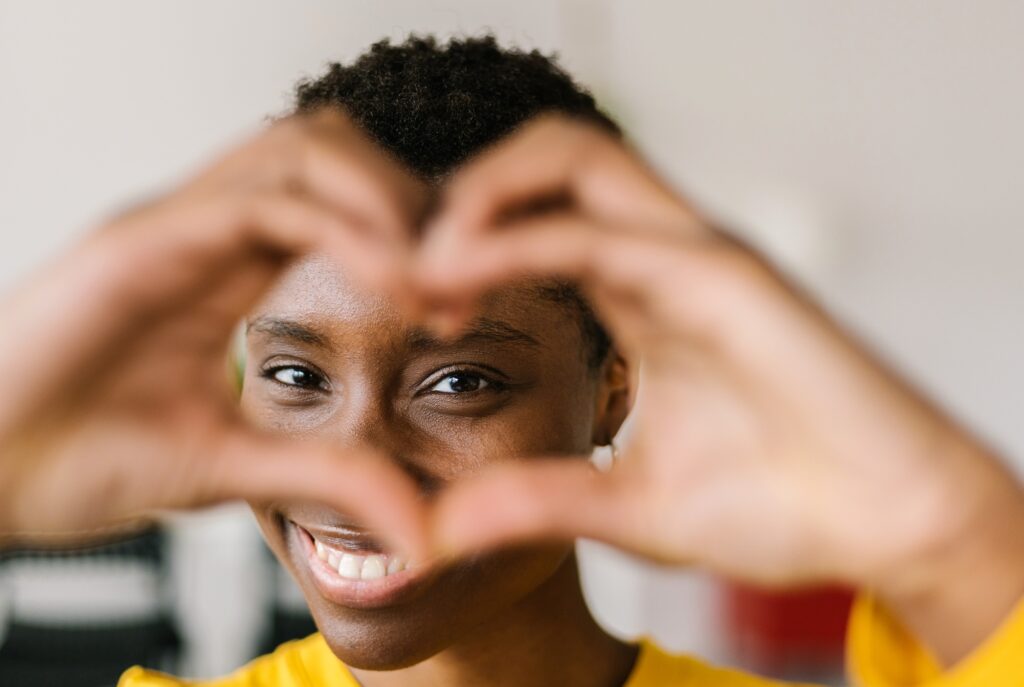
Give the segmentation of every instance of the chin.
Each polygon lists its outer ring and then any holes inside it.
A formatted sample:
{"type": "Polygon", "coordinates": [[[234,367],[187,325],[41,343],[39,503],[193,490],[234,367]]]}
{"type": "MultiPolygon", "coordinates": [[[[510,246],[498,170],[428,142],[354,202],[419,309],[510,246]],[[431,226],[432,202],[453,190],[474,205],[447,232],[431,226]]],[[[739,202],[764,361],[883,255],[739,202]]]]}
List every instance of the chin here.
{"type": "Polygon", "coordinates": [[[318,627],[334,655],[347,666],[357,669],[375,671],[392,671],[410,667],[427,660],[448,647],[448,642],[438,636],[424,637],[418,632],[403,629],[396,631],[369,627],[357,629],[332,627],[330,623],[322,624],[318,623],[318,627]]]}
{"type": "Polygon", "coordinates": [[[274,553],[291,573],[303,592],[317,627],[334,654],[346,665],[361,670],[388,671],[410,667],[502,623],[507,613],[545,584],[571,555],[572,545],[531,547],[494,553],[440,569],[413,565],[392,571],[389,563],[387,574],[353,579],[343,564],[345,555],[359,558],[366,566],[370,557],[388,557],[374,543],[353,528],[332,525],[329,518],[314,518],[296,508],[289,514],[278,512],[257,512],[263,532],[274,553]]]}
{"type": "Polygon", "coordinates": [[[506,614],[554,573],[567,558],[568,553],[550,551],[497,554],[444,572],[423,596],[406,604],[383,608],[359,609],[341,607],[323,598],[314,585],[301,584],[317,627],[334,655],[350,668],[373,671],[395,671],[419,664],[467,639],[487,634],[489,629],[496,629],[507,620],[506,614]]]}

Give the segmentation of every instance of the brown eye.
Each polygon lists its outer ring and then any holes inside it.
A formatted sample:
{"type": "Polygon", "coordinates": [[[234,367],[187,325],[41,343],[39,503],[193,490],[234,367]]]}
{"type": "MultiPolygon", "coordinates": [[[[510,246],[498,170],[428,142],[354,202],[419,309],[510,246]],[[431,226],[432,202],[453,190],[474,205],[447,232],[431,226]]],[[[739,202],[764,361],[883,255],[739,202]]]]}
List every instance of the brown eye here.
{"type": "Polygon", "coordinates": [[[467,393],[481,390],[492,386],[489,381],[478,375],[466,373],[453,373],[446,376],[431,388],[431,391],[439,393],[452,394],[467,393]]]}
{"type": "Polygon", "coordinates": [[[265,375],[284,385],[306,389],[317,389],[326,390],[326,382],[321,376],[305,368],[294,366],[282,366],[267,371],[265,375]]]}

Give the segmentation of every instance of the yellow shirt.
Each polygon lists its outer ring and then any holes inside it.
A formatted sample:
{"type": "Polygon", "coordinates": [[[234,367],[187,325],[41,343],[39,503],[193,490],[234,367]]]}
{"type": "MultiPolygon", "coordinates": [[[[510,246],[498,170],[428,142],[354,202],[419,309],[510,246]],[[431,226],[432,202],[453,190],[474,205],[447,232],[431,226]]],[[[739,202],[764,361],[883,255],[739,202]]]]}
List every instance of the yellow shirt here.
{"type": "MultiPolygon", "coordinates": [[[[898,623],[870,598],[862,597],[856,603],[852,614],[848,640],[849,668],[854,684],[866,687],[1013,687],[1024,685],[1024,599],[998,630],[970,656],[945,673],[923,648],[901,629],[898,623]]],[[[305,639],[286,643],[271,654],[259,658],[227,678],[204,682],[189,682],[137,667],[131,668],[122,676],[118,687],[182,687],[188,685],[207,687],[359,687],[359,683],[330,650],[321,636],[316,634],[305,639]]],[[[736,671],[713,667],[687,656],[671,656],[645,640],[641,645],[638,661],[624,687],[770,687],[779,683],[736,671]]]]}

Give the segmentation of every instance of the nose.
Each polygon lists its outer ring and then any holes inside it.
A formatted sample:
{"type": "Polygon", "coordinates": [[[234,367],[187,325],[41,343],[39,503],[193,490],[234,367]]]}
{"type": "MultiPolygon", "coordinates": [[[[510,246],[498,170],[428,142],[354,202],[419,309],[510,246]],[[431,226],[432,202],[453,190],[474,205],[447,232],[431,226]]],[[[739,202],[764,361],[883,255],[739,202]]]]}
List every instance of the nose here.
{"type": "Polygon", "coordinates": [[[345,445],[367,447],[396,463],[419,485],[422,492],[428,494],[437,490],[441,482],[440,478],[430,470],[424,456],[426,447],[430,442],[430,438],[412,424],[397,410],[389,392],[384,385],[367,379],[368,383],[350,384],[351,393],[346,394],[334,415],[323,428],[325,434],[345,445]]]}

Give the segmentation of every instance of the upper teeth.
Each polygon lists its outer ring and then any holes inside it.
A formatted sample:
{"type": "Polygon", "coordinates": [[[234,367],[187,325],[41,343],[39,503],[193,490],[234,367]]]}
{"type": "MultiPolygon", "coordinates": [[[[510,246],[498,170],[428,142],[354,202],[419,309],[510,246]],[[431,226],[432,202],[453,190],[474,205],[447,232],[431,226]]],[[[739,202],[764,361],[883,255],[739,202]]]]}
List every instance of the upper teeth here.
{"type": "Polygon", "coordinates": [[[318,540],[314,539],[317,556],[324,561],[342,577],[348,579],[374,580],[405,570],[408,563],[401,557],[397,555],[382,554],[360,555],[334,549],[325,545],[318,540]]]}

